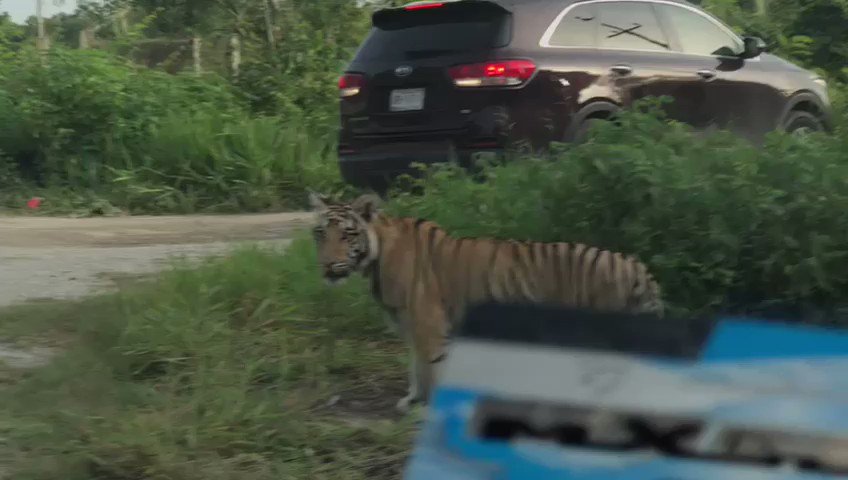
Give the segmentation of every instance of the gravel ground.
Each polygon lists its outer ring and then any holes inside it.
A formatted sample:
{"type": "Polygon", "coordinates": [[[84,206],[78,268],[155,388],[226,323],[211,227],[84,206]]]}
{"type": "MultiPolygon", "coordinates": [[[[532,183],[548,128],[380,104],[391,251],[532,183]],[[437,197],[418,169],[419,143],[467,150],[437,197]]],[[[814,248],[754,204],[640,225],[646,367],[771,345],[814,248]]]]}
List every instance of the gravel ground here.
{"type": "MultiPolygon", "coordinates": [[[[195,260],[223,253],[240,243],[246,242],[284,248],[294,230],[306,226],[310,219],[309,212],[259,215],[95,218],[77,219],[42,217],[0,217],[0,308],[15,304],[47,299],[69,300],[115,289],[118,280],[155,273],[165,267],[172,258],[179,257],[195,260]]],[[[20,349],[0,340],[0,363],[13,368],[30,368],[46,361],[50,351],[46,349],[20,349]]]]}
{"type": "Polygon", "coordinates": [[[292,231],[306,225],[310,218],[309,213],[288,213],[284,214],[180,217],[132,217],[76,219],[37,217],[0,218],[0,307],[41,299],[73,299],[114,288],[116,278],[154,273],[163,268],[172,257],[197,259],[225,252],[236,244],[245,242],[285,246],[292,231]]]}

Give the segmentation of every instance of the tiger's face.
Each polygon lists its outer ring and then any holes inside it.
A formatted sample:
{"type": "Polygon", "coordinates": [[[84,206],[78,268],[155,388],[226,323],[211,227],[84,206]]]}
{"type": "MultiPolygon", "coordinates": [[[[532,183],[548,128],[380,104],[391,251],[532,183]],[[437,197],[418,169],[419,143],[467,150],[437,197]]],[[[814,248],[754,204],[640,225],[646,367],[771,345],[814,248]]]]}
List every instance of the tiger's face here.
{"type": "Polygon", "coordinates": [[[331,285],[342,284],[353,272],[360,272],[376,258],[378,248],[375,234],[369,224],[370,219],[373,218],[374,200],[364,196],[349,204],[332,203],[325,197],[310,192],[310,202],[316,215],[312,231],[322,275],[326,282],[331,285]]]}

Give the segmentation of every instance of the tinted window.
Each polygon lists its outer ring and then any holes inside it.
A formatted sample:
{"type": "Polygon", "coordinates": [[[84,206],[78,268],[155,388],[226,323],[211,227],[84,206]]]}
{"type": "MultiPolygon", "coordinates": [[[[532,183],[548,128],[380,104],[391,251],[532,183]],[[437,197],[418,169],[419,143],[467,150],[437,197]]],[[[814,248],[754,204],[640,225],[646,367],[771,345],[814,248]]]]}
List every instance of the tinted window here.
{"type": "Polygon", "coordinates": [[[598,46],[602,48],[639,50],[670,51],[670,45],[662,29],[651,4],[638,2],[605,2],[596,4],[597,12],[599,19],[599,31],[598,46]]]}
{"type": "Polygon", "coordinates": [[[395,21],[388,22],[375,26],[358,52],[357,59],[408,60],[458,52],[482,50],[505,45],[509,40],[510,16],[505,14],[495,15],[489,13],[476,15],[434,12],[422,12],[410,14],[395,21]]]}
{"type": "Polygon", "coordinates": [[[682,50],[686,53],[702,55],[733,55],[742,51],[743,47],[740,43],[712,21],[702,15],[681,7],[666,5],[657,5],[666,17],[672,28],[676,31],[682,50]]]}
{"type": "Polygon", "coordinates": [[[595,37],[598,23],[595,13],[595,4],[583,5],[579,5],[570,10],[557,27],[549,41],[549,45],[556,46],[583,47],[591,47],[595,46],[595,37]]]}

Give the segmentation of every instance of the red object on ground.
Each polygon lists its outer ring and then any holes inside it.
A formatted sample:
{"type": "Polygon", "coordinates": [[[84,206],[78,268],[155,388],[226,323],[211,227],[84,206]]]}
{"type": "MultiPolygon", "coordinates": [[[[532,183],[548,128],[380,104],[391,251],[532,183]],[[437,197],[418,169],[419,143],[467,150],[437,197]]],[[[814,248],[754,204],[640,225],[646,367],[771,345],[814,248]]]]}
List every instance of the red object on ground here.
{"type": "Polygon", "coordinates": [[[27,203],[28,208],[32,209],[36,209],[40,207],[42,200],[39,198],[31,198],[27,203]]]}

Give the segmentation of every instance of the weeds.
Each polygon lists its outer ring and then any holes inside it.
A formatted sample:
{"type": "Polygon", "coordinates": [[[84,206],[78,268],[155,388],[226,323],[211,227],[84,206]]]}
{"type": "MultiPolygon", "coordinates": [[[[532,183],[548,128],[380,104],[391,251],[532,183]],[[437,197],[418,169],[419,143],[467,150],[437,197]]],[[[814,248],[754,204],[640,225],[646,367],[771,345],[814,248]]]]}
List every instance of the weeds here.
{"type": "MultiPolygon", "coordinates": [[[[211,261],[195,271],[181,265],[149,284],[133,287],[124,293],[77,306],[63,324],[73,325],[74,346],[57,361],[0,393],[5,433],[18,453],[14,479],[77,478],[131,479],[148,478],[191,479],[365,479],[396,478],[408,448],[414,420],[396,417],[392,405],[405,386],[400,343],[387,333],[360,280],[338,289],[328,289],[315,271],[311,241],[301,238],[284,255],[245,247],[226,259],[211,261]]],[[[61,315],[61,309],[41,306],[30,313],[48,322],[61,315]]],[[[20,308],[15,316],[21,334],[21,322],[38,322],[20,308]]]]}
{"type": "Polygon", "coordinates": [[[191,75],[170,75],[134,66],[104,52],[62,50],[52,49],[45,68],[37,54],[24,48],[0,68],[0,183],[0,205],[19,209],[28,197],[45,197],[44,211],[59,213],[122,210],[130,213],[267,211],[303,207],[306,187],[334,190],[343,190],[334,160],[336,140],[316,126],[304,127],[304,118],[254,117],[231,86],[213,73],[201,78],[191,75]]]}

